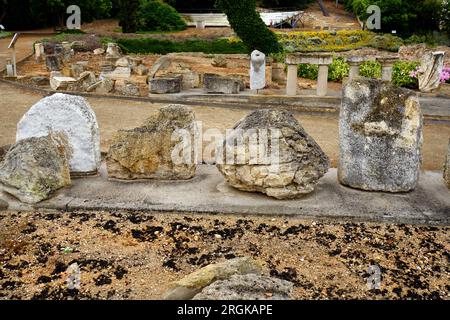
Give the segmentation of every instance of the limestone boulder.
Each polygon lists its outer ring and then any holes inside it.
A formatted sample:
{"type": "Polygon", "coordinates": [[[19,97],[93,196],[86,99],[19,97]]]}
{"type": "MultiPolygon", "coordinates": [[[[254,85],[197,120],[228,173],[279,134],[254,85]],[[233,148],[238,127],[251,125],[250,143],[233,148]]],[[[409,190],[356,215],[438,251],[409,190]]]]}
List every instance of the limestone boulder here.
{"type": "Polygon", "coordinates": [[[97,82],[96,77],[94,72],[88,71],[84,71],[86,72],[81,73],[79,78],[78,81],[79,86],[81,91],[85,91],[91,86],[97,82]]]}
{"type": "Polygon", "coordinates": [[[14,196],[24,203],[34,204],[49,198],[55,191],[66,186],[70,185],[71,181],[67,157],[70,152],[67,142],[67,137],[61,133],[53,133],[47,136],[29,138],[20,141],[13,145],[7,153],[4,159],[0,164],[0,190],[5,192],[14,196]]]}
{"type": "Polygon", "coordinates": [[[376,79],[365,79],[361,78],[348,82],[343,89],[343,100],[340,115],[340,146],[339,181],[345,185],[362,190],[392,192],[406,192],[414,189],[418,181],[421,161],[421,150],[423,138],[423,120],[419,102],[417,95],[413,92],[376,79]]]}
{"type": "Polygon", "coordinates": [[[199,293],[206,287],[217,281],[229,279],[232,275],[238,275],[253,274],[260,275],[262,271],[261,265],[256,261],[249,257],[241,257],[214,264],[209,265],[194,272],[182,279],[174,282],[170,284],[168,289],[164,295],[164,299],[169,300],[187,300],[191,299],[199,293]]]}
{"type": "Polygon", "coordinates": [[[123,56],[122,55],[120,47],[115,43],[108,43],[106,51],[106,58],[108,62],[114,63],[119,59],[123,56]]]}
{"type": "Polygon", "coordinates": [[[70,68],[70,73],[72,77],[77,78],[85,71],[85,68],[83,64],[75,63],[77,64],[72,64],[70,68]]]}
{"type": "Polygon", "coordinates": [[[131,76],[131,68],[129,67],[117,67],[115,70],[109,73],[105,74],[105,77],[107,77],[113,80],[128,80],[131,76]]]}
{"type": "Polygon", "coordinates": [[[447,154],[446,161],[444,165],[444,180],[448,188],[450,189],[450,139],[449,142],[448,150],[447,154]]]}
{"type": "Polygon", "coordinates": [[[154,78],[158,72],[165,70],[167,70],[170,66],[172,62],[171,58],[167,56],[163,56],[156,60],[155,62],[152,66],[149,72],[149,76],[150,78],[154,78]]]}
{"type": "Polygon", "coordinates": [[[278,199],[289,199],[298,198],[313,191],[320,178],[329,170],[329,159],[316,142],[308,135],[300,124],[290,112],[277,110],[256,110],[237,123],[232,132],[228,133],[222,148],[219,148],[217,158],[217,167],[231,186],[243,191],[254,192],[259,192],[278,199]]]}
{"type": "Polygon", "coordinates": [[[119,93],[126,96],[140,96],[140,91],[139,86],[134,83],[124,80],[117,80],[115,84],[115,91],[119,93]]]}
{"type": "Polygon", "coordinates": [[[422,56],[421,62],[420,71],[418,75],[419,85],[419,90],[422,92],[431,92],[439,88],[440,82],[440,76],[443,70],[444,66],[444,58],[445,52],[434,52],[428,51],[422,56]]]}
{"type": "Polygon", "coordinates": [[[141,64],[140,65],[132,67],[132,71],[136,74],[142,76],[144,76],[148,74],[149,70],[145,65],[141,64]]]}
{"type": "Polygon", "coordinates": [[[237,274],[230,277],[230,279],[217,281],[202,290],[202,292],[196,295],[193,300],[268,300],[292,300],[293,283],[284,280],[253,274],[238,275],[237,274]]]}
{"type": "Polygon", "coordinates": [[[32,137],[39,137],[48,135],[51,132],[62,132],[67,135],[69,146],[72,152],[69,158],[70,170],[73,175],[83,175],[96,173],[100,165],[101,158],[100,153],[100,141],[98,125],[95,114],[85,99],[81,97],[59,93],[42,99],[29,109],[19,122],[17,126],[17,132],[16,139],[18,141],[32,137]]]}
{"type": "Polygon", "coordinates": [[[127,57],[123,57],[119,59],[118,59],[115,64],[116,67],[130,67],[130,63],[127,57]]]}
{"type": "Polygon", "coordinates": [[[93,51],[94,55],[101,55],[105,54],[106,50],[105,52],[105,49],[101,48],[98,48],[93,51]]]}
{"type": "Polygon", "coordinates": [[[87,92],[93,92],[101,94],[106,94],[111,92],[114,90],[114,86],[115,84],[113,80],[106,78],[105,79],[97,81],[86,89],[87,92]]]}
{"type": "Polygon", "coordinates": [[[109,177],[126,180],[143,179],[177,180],[184,180],[192,178],[195,174],[196,166],[194,159],[194,142],[198,133],[196,125],[194,112],[189,108],[178,105],[171,105],[160,109],[158,113],[152,116],[140,127],[129,130],[120,130],[113,138],[107,158],[107,166],[109,177]],[[185,148],[179,148],[185,144],[189,145],[185,148]]]}

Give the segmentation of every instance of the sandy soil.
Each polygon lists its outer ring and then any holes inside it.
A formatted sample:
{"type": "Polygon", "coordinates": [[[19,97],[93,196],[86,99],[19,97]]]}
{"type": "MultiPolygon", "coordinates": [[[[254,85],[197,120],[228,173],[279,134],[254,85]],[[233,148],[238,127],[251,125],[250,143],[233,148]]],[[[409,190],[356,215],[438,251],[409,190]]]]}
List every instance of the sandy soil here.
{"type": "MultiPolygon", "coordinates": [[[[42,39],[46,37],[41,35],[21,35],[18,40],[16,44],[16,50],[17,54],[16,58],[18,62],[23,59],[32,53],[33,47],[33,43],[42,39]]],[[[12,52],[8,48],[8,46],[11,41],[12,37],[8,37],[0,40],[0,70],[4,69],[6,65],[6,59],[12,59],[12,52]]]]}
{"type": "MultiPolygon", "coordinates": [[[[96,113],[100,128],[102,151],[107,151],[113,134],[120,128],[133,128],[139,126],[151,114],[163,105],[141,102],[135,102],[110,99],[103,99],[89,98],[88,101],[96,113]]],[[[0,83],[0,90],[2,97],[0,104],[0,145],[7,145],[15,142],[16,124],[27,110],[35,103],[41,99],[41,95],[16,88],[0,83]]],[[[301,123],[309,134],[315,139],[331,159],[333,168],[337,166],[339,152],[338,147],[338,119],[315,116],[297,114],[296,117],[301,123]]],[[[443,165],[450,136],[450,125],[433,123],[425,126],[423,156],[423,170],[441,170],[443,165]]],[[[203,122],[203,129],[218,128],[224,132],[227,128],[232,128],[236,122],[246,115],[250,111],[237,109],[194,106],[193,109],[198,120],[203,122]]]]}
{"type": "Polygon", "coordinates": [[[439,227],[341,223],[231,216],[210,216],[116,212],[78,213],[41,212],[27,213],[0,212],[0,299],[160,299],[169,282],[180,278],[206,265],[239,256],[252,256],[263,265],[265,274],[291,281],[295,284],[294,298],[301,299],[449,299],[450,286],[449,277],[449,227],[439,227]],[[68,290],[65,283],[67,267],[75,261],[81,267],[81,290],[68,290]],[[367,289],[368,268],[372,265],[379,266],[381,273],[381,288],[372,290],[367,289]]]}

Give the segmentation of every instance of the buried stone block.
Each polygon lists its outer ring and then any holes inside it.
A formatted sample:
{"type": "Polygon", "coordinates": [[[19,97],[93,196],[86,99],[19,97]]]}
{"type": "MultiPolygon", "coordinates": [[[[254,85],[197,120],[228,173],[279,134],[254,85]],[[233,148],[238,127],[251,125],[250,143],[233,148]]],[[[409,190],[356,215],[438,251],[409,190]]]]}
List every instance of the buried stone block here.
{"type": "Polygon", "coordinates": [[[192,299],[195,295],[199,293],[206,287],[217,281],[226,280],[235,275],[255,274],[260,275],[262,271],[261,265],[256,261],[249,257],[239,257],[223,262],[209,265],[198,270],[190,274],[178,281],[172,282],[164,296],[164,300],[187,300],[192,299]]]}
{"type": "Polygon", "coordinates": [[[418,182],[421,159],[421,150],[423,138],[423,120],[417,95],[412,91],[396,87],[389,83],[381,80],[360,78],[349,82],[343,88],[343,99],[340,116],[340,148],[339,179],[342,184],[359,189],[371,191],[398,192],[405,192],[413,190],[418,182]]]}
{"type": "Polygon", "coordinates": [[[71,181],[67,158],[71,151],[65,134],[59,132],[41,137],[35,137],[22,140],[18,142],[9,149],[0,165],[0,190],[1,190],[14,196],[24,203],[34,204],[49,198],[55,191],[66,186],[70,185],[71,181]]]}
{"type": "Polygon", "coordinates": [[[242,191],[259,192],[278,199],[289,199],[298,198],[313,191],[320,178],[329,170],[329,159],[318,145],[305,131],[298,121],[288,111],[270,110],[258,110],[251,113],[237,124],[232,132],[228,134],[222,148],[218,149],[217,167],[230,185],[242,191]]]}
{"type": "Polygon", "coordinates": [[[85,99],[81,97],[58,93],[42,99],[33,106],[30,109],[22,118],[17,126],[17,141],[32,137],[46,136],[50,132],[62,132],[67,135],[69,146],[72,152],[69,158],[70,170],[73,175],[83,175],[96,173],[100,165],[100,145],[99,130],[95,114],[85,99]]]}
{"type": "Polygon", "coordinates": [[[194,157],[194,143],[197,131],[194,112],[189,108],[178,105],[171,105],[160,109],[158,113],[152,116],[140,127],[129,130],[119,130],[112,141],[107,158],[108,177],[127,180],[142,179],[183,180],[192,178],[196,171],[196,165],[194,157]],[[187,147],[180,147],[187,143],[187,147]]]}
{"type": "Polygon", "coordinates": [[[182,82],[182,77],[180,76],[178,77],[161,77],[153,78],[149,79],[149,81],[150,93],[154,94],[177,93],[181,92],[182,82]]]}
{"type": "Polygon", "coordinates": [[[240,90],[240,82],[233,78],[220,76],[213,74],[204,74],[204,91],[207,93],[235,94],[238,94],[240,90]]]}

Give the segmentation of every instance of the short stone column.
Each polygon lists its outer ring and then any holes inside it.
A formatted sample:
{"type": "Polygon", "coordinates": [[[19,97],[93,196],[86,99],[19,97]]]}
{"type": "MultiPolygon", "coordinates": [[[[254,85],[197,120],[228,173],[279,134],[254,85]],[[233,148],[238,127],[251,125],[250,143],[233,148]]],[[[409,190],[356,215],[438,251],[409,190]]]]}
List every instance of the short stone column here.
{"type": "Polygon", "coordinates": [[[348,57],[346,60],[350,67],[349,72],[349,79],[350,81],[360,76],[360,67],[363,62],[364,62],[364,58],[359,56],[350,56],[352,57],[348,57]]]}
{"type": "Polygon", "coordinates": [[[326,53],[316,53],[299,53],[291,54],[286,57],[286,64],[288,64],[287,95],[295,95],[297,86],[297,64],[314,64],[319,66],[319,70],[317,84],[317,96],[326,96],[328,89],[328,74],[329,66],[332,62],[332,54],[326,53]],[[294,90],[294,82],[295,84],[295,93],[294,90]]]}
{"type": "Polygon", "coordinates": [[[393,70],[393,66],[395,62],[399,60],[399,59],[400,58],[391,56],[389,57],[376,57],[377,61],[381,63],[382,67],[382,80],[387,81],[392,81],[393,70]]]}
{"type": "Polygon", "coordinates": [[[42,57],[44,54],[44,47],[43,43],[35,43],[34,47],[35,53],[35,59],[37,63],[41,62],[42,58],[42,57]]]}
{"type": "Polygon", "coordinates": [[[295,96],[297,93],[297,88],[298,84],[297,80],[298,68],[296,64],[288,64],[287,71],[287,75],[286,94],[289,96],[295,96]]]}

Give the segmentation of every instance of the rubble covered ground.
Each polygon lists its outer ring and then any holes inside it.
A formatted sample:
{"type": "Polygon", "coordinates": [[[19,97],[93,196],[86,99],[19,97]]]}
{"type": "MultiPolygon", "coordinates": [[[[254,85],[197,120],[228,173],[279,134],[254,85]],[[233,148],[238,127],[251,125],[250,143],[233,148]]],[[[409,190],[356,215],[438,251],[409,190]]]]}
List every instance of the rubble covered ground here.
{"type": "Polygon", "coordinates": [[[161,299],[168,284],[208,264],[242,256],[250,256],[262,263],[264,274],[294,282],[294,299],[450,299],[449,267],[450,231],[448,226],[400,225],[290,219],[280,217],[268,218],[248,216],[196,215],[189,213],[148,213],[115,211],[103,212],[14,212],[2,211],[0,215],[0,299],[161,299]],[[68,266],[76,261],[81,270],[81,288],[70,290],[66,284],[68,266]],[[381,273],[381,288],[369,290],[367,286],[368,270],[370,266],[379,266],[381,273]]]}

